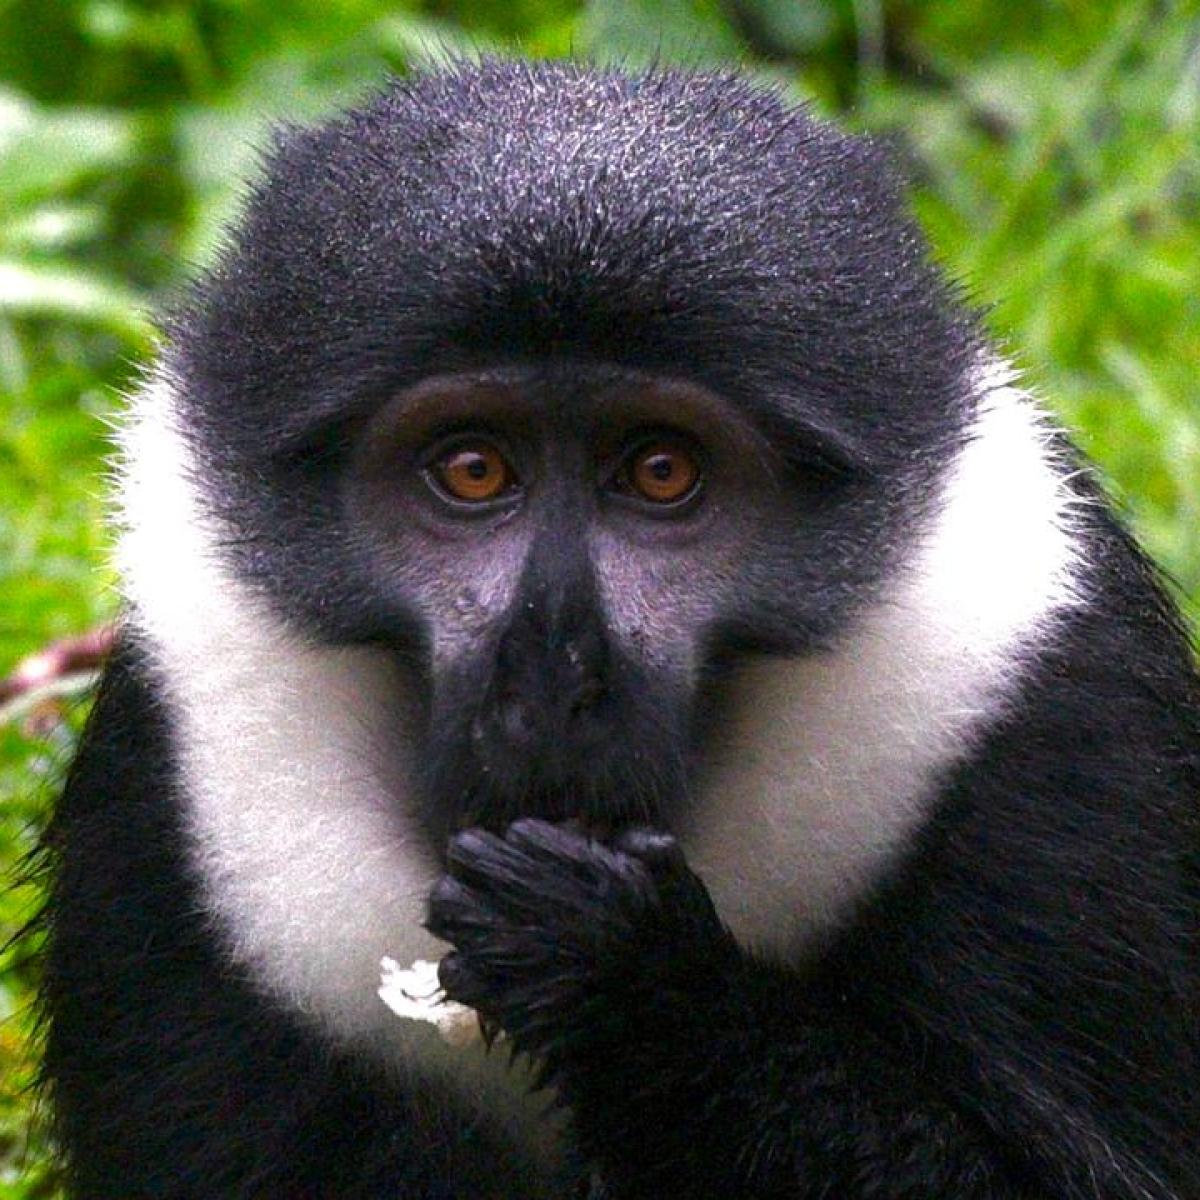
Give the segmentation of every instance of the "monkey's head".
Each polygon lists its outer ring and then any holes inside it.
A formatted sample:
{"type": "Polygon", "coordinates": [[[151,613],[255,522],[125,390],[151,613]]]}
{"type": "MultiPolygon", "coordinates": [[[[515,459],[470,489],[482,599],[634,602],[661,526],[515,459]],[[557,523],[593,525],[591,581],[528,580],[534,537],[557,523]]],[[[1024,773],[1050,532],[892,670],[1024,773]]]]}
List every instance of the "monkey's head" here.
{"type": "Polygon", "coordinates": [[[836,640],[902,557],[971,414],[967,376],[977,349],[975,330],[931,267],[879,152],[730,77],[657,73],[638,78],[577,68],[491,64],[393,85],[370,106],[324,128],[283,134],[236,238],[174,319],[170,367],[183,385],[185,432],[214,470],[200,491],[224,529],[235,569],[293,622],[325,642],[385,646],[411,667],[425,701],[426,819],[434,836],[468,822],[499,824],[522,812],[601,823],[665,819],[688,800],[695,743],[724,665],[752,656],[809,653],[836,640]]]}

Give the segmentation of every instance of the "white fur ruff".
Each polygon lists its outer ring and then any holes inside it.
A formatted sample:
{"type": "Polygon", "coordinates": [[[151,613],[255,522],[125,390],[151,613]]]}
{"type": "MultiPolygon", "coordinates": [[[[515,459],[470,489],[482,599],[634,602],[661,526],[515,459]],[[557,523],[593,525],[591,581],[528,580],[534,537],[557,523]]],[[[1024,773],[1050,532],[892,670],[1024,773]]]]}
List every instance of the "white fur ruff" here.
{"type": "MultiPolygon", "coordinates": [[[[123,441],[121,567],[134,624],[161,675],[178,733],[191,853],[230,954],[250,968],[266,987],[338,1038],[379,1048],[407,1067],[465,1073],[429,1027],[396,1019],[376,997],[380,958],[437,958],[444,949],[421,929],[427,894],[439,871],[429,849],[404,816],[411,791],[409,751],[413,708],[398,674],[373,651],[321,648],[290,630],[230,569],[220,549],[221,532],[196,502],[189,451],[175,424],[176,397],[169,382],[159,380],[137,397],[123,441]]],[[[1046,449],[1047,429],[1030,398],[1000,379],[984,383],[973,435],[948,474],[938,511],[905,568],[836,651],[804,661],[759,663],[741,672],[731,717],[710,748],[699,803],[680,836],[723,916],[743,941],[787,959],[837,922],[921,821],[939,779],[997,714],[1055,616],[1078,599],[1068,488],[1046,449]]]]}
{"type": "Polygon", "coordinates": [[[1077,502],[1048,448],[1050,430],[1036,404],[997,369],[979,383],[979,409],[969,440],[947,474],[933,520],[897,577],[832,652],[800,661],[760,661],[737,674],[729,719],[707,750],[702,801],[682,835],[691,864],[708,884],[718,910],[742,942],[786,961],[831,928],[872,883],[923,819],[941,777],[970,752],[981,732],[998,717],[1058,616],[1080,602],[1080,566],[1070,511],[1077,502]]]}
{"type": "Polygon", "coordinates": [[[381,959],[439,959],[446,948],[422,929],[428,894],[439,873],[432,854],[404,817],[409,781],[412,709],[401,678],[384,657],[365,650],[320,648],[286,628],[229,569],[219,549],[220,531],[201,513],[190,478],[189,450],[175,423],[176,400],[170,383],[159,380],[137,396],[122,440],[121,507],[124,529],[117,552],[133,625],[159,673],[176,730],[191,855],[228,952],[273,993],[337,1040],[375,1053],[398,1070],[441,1076],[537,1152],[553,1154],[553,1130],[541,1117],[546,1104],[502,1055],[485,1055],[482,1045],[450,1046],[431,1023],[398,1019],[378,996],[381,959]]]}

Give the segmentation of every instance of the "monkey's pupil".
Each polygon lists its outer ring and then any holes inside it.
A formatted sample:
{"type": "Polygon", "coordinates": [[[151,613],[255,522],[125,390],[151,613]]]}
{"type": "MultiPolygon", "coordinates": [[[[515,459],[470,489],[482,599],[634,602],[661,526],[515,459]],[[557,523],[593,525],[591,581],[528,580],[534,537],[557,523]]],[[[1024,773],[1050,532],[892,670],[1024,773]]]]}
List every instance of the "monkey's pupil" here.
{"type": "Polygon", "coordinates": [[[652,475],[661,482],[668,482],[674,473],[675,465],[672,458],[664,454],[659,454],[651,458],[646,465],[652,475]]]}
{"type": "Polygon", "coordinates": [[[482,480],[486,478],[489,472],[489,465],[482,457],[476,456],[470,459],[466,465],[467,472],[474,480],[482,480]]]}

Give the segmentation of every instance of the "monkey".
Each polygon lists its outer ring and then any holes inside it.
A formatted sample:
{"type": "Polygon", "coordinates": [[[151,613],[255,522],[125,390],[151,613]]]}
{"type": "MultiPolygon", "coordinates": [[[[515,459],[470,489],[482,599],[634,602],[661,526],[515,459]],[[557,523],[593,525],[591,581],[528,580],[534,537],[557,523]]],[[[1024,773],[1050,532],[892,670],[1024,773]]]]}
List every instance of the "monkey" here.
{"type": "Polygon", "coordinates": [[[819,1198],[846,1200],[1190,1200],[1200,1196],[1200,726],[1197,675],[1179,613],[1082,458],[987,337],[978,313],[933,262],[884,151],[737,75],[482,60],[409,76],[322,125],[281,128],[225,247],[164,316],[162,353],[129,406],[117,482],[124,623],[46,840],[54,875],[44,923],[45,1076],[73,1198],[819,1198]],[[482,1037],[464,1049],[388,1012],[376,995],[380,957],[437,959],[443,994],[477,1012],[482,1037]]]}

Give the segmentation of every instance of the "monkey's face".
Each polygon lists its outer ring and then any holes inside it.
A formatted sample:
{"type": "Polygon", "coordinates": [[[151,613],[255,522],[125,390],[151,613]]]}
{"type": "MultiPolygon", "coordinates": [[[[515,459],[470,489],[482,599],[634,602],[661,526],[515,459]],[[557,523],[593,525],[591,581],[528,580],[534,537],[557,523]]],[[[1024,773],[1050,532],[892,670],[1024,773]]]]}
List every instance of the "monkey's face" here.
{"type": "Polygon", "coordinates": [[[785,109],[777,98],[724,80],[664,75],[649,82],[556,68],[554,87],[529,89],[519,67],[494,66],[450,103],[407,85],[322,130],[286,134],[233,242],[177,318],[169,364],[188,403],[182,419],[206,469],[204,501],[226,531],[228,565],[301,630],[324,644],[383,643],[416,663],[426,697],[429,824],[435,834],[471,820],[497,824],[520,812],[619,823],[686,803],[698,719],[721,708],[713,668],[752,653],[807,653],[844,636],[855,613],[887,590],[969,422],[975,331],[928,263],[877,151],[785,109]]]}
{"type": "Polygon", "coordinates": [[[500,825],[522,814],[581,819],[592,825],[663,820],[686,798],[697,697],[742,592],[751,586],[760,534],[783,519],[796,490],[764,434],[707,389],[619,369],[563,363],[471,371],[435,377],[405,390],[370,418],[345,476],[345,503],[378,592],[410,612],[421,635],[428,702],[428,813],[435,833],[468,823],[500,825]]]}

